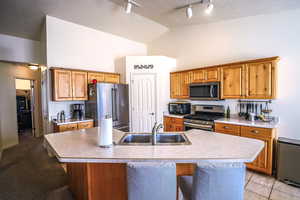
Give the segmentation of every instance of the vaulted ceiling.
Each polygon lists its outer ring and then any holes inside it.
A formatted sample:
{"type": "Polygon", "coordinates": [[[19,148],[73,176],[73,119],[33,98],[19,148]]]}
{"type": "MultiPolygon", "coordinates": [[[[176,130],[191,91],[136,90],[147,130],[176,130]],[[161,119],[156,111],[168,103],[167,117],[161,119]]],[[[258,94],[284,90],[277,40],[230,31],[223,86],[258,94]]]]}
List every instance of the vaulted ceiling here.
{"type": "Polygon", "coordinates": [[[124,4],[124,0],[0,0],[0,33],[18,36],[35,40],[39,40],[42,25],[44,21],[45,15],[49,15],[99,30],[107,32],[124,37],[129,39],[146,43],[166,32],[169,28],[194,24],[200,24],[255,15],[273,13],[287,10],[300,8],[300,0],[213,0],[215,7],[211,15],[205,15],[203,11],[206,5],[197,5],[193,7],[193,18],[189,19],[185,18],[185,10],[175,10],[174,8],[199,0],[135,0],[143,6],[140,8],[134,8],[130,15],[125,14],[123,8],[124,4]]]}
{"type": "MultiPolygon", "coordinates": [[[[176,10],[175,8],[195,2],[199,2],[201,0],[134,0],[142,6],[139,8],[134,8],[133,11],[134,12],[153,20],[157,22],[170,28],[175,27],[187,25],[191,25],[215,22],[225,20],[257,15],[274,13],[288,10],[300,8],[300,0],[213,0],[214,8],[213,12],[208,16],[204,11],[208,3],[208,0],[203,0],[204,3],[193,6],[193,16],[190,20],[186,18],[185,9],[176,10]]],[[[124,5],[124,0],[110,0],[120,5],[124,5]]]]}

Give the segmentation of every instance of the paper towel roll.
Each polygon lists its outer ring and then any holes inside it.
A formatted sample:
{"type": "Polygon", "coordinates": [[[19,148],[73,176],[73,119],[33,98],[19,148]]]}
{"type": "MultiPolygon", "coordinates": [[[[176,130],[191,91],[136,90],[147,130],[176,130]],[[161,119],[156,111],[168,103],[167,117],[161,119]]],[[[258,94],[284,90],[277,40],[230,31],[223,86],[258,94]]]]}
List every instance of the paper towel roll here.
{"type": "Polygon", "coordinates": [[[103,147],[108,147],[112,146],[113,143],[112,138],[112,118],[104,118],[100,120],[100,131],[98,133],[98,146],[103,147]]]}

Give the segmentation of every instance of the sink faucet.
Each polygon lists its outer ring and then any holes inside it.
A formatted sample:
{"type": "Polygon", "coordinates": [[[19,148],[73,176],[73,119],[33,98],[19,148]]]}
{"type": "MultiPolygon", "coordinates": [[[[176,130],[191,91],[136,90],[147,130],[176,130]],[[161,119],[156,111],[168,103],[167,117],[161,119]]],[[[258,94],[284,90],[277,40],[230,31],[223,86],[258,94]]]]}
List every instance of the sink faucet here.
{"type": "Polygon", "coordinates": [[[156,121],[152,129],[152,145],[156,145],[157,141],[156,140],[157,131],[158,133],[159,129],[163,128],[163,125],[160,123],[159,125],[156,121]]]}

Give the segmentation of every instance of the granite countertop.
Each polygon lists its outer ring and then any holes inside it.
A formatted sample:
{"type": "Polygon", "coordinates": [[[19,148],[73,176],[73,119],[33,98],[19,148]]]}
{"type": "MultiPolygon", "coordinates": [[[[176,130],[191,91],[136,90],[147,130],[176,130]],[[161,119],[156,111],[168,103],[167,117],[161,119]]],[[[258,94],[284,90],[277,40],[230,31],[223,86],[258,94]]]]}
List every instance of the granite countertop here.
{"type": "Polygon", "coordinates": [[[256,127],[263,128],[277,128],[279,124],[278,120],[269,122],[257,121],[251,122],[253,121],[246,120],[242,118],[238,117],[234,117],[230,118],[223,118],[216,120],[213,121],[215,122],[224,123],[237,125],[246,126],[256,127]]]}
{"type": "MultiPolygon", "coordinates": [[[[86,162],[109,163],[123,163],[133,161],[172,161],[178,163],[192,163],[201,160],[207,160],[223,162],[252,162],[264,147],[264,143],[259,140],[235,136],[200,130],[190,130],[185,133],[192,144],[190,145],[176,145],[164,146],[160,145],[154,146],[150,145],[146,146],[115,145],[110,148],[101,148],[97,146],[97,134],[100,130],[98,126],[94,128],[74,131],[69,131],[62,133],[49,134],[45,136],[45,142],[47,145],[53,152],[60,162],[86,162]]],[[[125,133],[117,130],[113,130],[113,139],[116,144],[125,133]]]]}
{"type": "Polygon", "coordinates": [[[80,119],[74,119],[58,120],[52,120],[53,123],[57,125],[60,125],[69,124],[83,122],[93,121],[93,119],[89,118],[84,118],[80,119]]]}

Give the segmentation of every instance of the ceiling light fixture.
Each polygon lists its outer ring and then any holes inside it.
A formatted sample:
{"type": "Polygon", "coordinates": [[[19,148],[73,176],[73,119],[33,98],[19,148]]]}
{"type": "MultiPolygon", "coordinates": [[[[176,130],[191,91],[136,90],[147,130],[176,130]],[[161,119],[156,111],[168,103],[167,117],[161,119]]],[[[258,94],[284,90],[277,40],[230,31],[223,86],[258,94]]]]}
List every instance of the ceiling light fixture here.
{"type": "Polygon", "coordinates": [[[205,10],[206,15],[207,14],[210,14],[212,11],[214,7],[213,2],[212,4],[212,0],[209,0],[209,2],[205,10]]]}
{"type": "Polygon", "coordinates": [[[192,18],[193,14],[192,7],[190,4],[186,9],[186,15],[188,19],[192,18]]]}
{"type": "Polygon", "coordinates": [[[28,66],[29,68],[30,69],[35,71],[39,69],[39,66],[35,65],[30,65],[28,66]]]}
{"type": "Polygon", "coordinates": [[[131,1],[128,1],[125,8],[125,12],[128,14],[130,14],[131,13],[132,5],[130,2],[131,1]]]}
{"type": "Polygon", "coordinates": [[[132,11],[133,6],[137,7],[141,7],[140,4],[139,4],[136,2],[132,0],[128,0],[124,2],[126,3],[125,7],[125,10],[126,14],[130,14],[132,11]]]}

